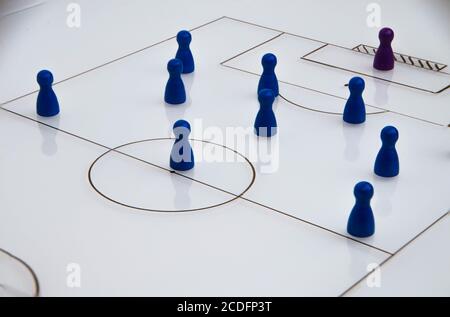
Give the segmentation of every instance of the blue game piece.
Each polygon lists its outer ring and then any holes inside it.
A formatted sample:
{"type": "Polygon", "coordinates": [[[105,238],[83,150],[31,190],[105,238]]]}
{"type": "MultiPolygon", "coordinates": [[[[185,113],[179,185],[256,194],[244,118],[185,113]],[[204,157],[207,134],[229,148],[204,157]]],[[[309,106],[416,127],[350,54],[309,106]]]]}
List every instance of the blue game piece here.
{"type": "Polygon", "coordinates": [[[343,116],[343,120],[348,123],[355,124],[359,124],[365,122],[366,118],[366,113],[364,101],[362,95],[365,87],[365,83],[363,79],[359,77],[354,77],[350,80],[349,85],[350,95],[346,103],[343,116]]]}
{"type": "Polygon", "coordinates": [[[397,151],[395,145],[398,140],[399,136],[398,130],[392,126],[387,126],[381,130],[381,134],[382,146],[376,158],[374,170],[375,174],[382,177],[396,177],[399,173],[399,159],[397,151]]]}
{"type": "Polygon", "coordinates": [[[176,54],[176,58],[182,61],[183,67],[182,74],[186,74],[194,72],[195,67],[194,60],[191,50],[189,46],[191,42],[192,38],[191,33],[188,31],[182,30],[177,35],[177,40],[179,47],[176,54]]]}
{"type": "Polygon", "coordinates": [[[181,73],[183,68],[182,62],[178,59],[173,59],[169,61],[167,68],[169,73],[169,78],[165,90],[165,102],[169,104],[183,104],[186,100],[186,94],[184,85],[181,77],[181,73]]]}
{"type": "Polygon", "coordinates": [[[258,100],[259,98],[260,108],[256,117],[254,125],[256,135],[264,137],[271,137],[277,133],[277,123],[275,115],[272,107],[274,102],[275,98],[273,91],[269,89],[262,89],[259,93],[258,100]]]}
{"type": "Polygon", "coordinates": [[[369,237],[373,235],[375,231],[375,221],[371,206],[370,205],[370,201],[373,196],[374,192],[373,186],[367,182],[360,182],[355,186],[354,190],[354,194],[356,201],[348,220],[347,229],[348,233],[353,236],[362,238],[369,237]]]}
{"type": "Polygon", "coordinates": [[[191,131],[190,125],[187,121],[183,120],[178,120],[173,127],[173,131],[176,139],[171,152],[170,161],[170,166],[173,170],[180,171],[185,171],[189,170],[193,168],[195,164],[194,160],[194,156],[192,148],[189,142],[189,135],[191,131]]]}
{"type": "Polygon", "coordinates": [[[258,86],[258,93],[263,89],[269,89],[273,91],[275,97],[279,96],[279,90],[278,81],[275,72],[275,68],[277,64],[277,59],[274,54],[268,53],[263,56],[262,60],[263,72],[260,78],[258,86]]]}
{"type": "Polygon", "coordinates": [[[37,81],[40,87],[37,99],[37,115],[45,117],[51,117],[57,115],[60,111],[58,100],[56,95],[52,88],[53,80],[53,76],[51,72],[47,70],[43,70],[38,73],[37,77],[37,81]]]}

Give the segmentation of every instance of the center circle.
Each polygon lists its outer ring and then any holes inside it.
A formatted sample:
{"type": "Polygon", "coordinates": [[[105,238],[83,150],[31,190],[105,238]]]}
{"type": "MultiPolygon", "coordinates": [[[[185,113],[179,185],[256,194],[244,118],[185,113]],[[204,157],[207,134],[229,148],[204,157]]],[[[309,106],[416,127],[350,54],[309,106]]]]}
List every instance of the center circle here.
{"type": "Polygon", "coordinates": [[[198,211],[215,208],[229,203],[243,196],[252,186],[256,177],[255,168],[248,158],[233,149],[220,144],[203,140],[189,139],[194,152],[195,166],[192,170],[185,172],[180,172],[170,169],[169,164],[170,152],[174,142],[175,138],[155,138],[132,142],[110,149],[97,158],[90,166],[88,174],[89,181],[93,189],[104,198],[116,204],[129,208],[141,211],[174,213],[198,211]],[[223,160],[211,159],[206,154],[212,153],[223,160]],[[232,158],[230,161],[224,158],[232,158]]]}

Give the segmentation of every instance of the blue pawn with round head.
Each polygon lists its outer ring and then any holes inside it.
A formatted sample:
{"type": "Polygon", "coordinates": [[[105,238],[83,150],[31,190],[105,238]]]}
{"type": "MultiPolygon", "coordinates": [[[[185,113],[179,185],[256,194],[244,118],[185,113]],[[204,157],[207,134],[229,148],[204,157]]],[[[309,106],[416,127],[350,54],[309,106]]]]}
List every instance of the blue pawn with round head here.
{"type": "Polygon", "coordinates": [[[350,91],[350,95],[346,103],[343,116],[343,120],[348,123],[355,124],[359,124],[365,122],[366,118],[366,114],[365,105],[362,95],[365,87],[365,83],[363,79],[359,77],[353,77],[350,81],[348,86],[350,91]]]}
{"type": "Polygon", "coordinates": [[[168,62],[167,68],[169,73],[169,78],[165,90],[165,102],[169,104],[173,104],[175,105],[184,103],[186,100],[186,93],[185,89],[184,84],[181,77],[181,73],[183,69],[183,63],[178,59],[173,59],[168,62]]]}
{"type": "Polygon", "coordinates": [[[277,123],[275,115],[273,109],[273,104],[275,97],[273,91],[269,89],[262,89],[259,93],[258,100],[259,98],[260,108],[257,115],[255,120],[254,127],[256,135],[264,137],[271,137],[277,133],[277,123]]]}
{"type": "Polygon", "coordinates": [[[360,182],[355,186],[354,190],[354,194],[356,201],[354,206],[350,214],[348,221],[347,227],[347,231],[350,235],[361,238],[369,237],[373,235],[375,231],[375,221],[373,213],[370,202],[374,194],[374,190],[372,185],[367,182],[360,182]]]}
{"type": "Polygon", "coordinates": [[[190,32],[183,30],[177,34],[177,40],[179,47],[176,54],[176,58],[182,61],[183,67],[182,74],[186,74],[194,72],[195,66],[193,55],[190,48],[190,44],[192,40],[192,37],[190,32]]]}
{"type": "Polygon", "coordinates": [[[173,170],[180,171],[185,171],[189,170],[193,168],[195,164],[193,151],[189,141],[189,136],[191,132],[191,126],[187,121],[183,120],[178,120],[173,127],[173,131],[176,139],[174,144],[172,148],[170,159],[170,166],[173,170]]]}
{"type": "Polygon", "coordinates": [[[38,94],[36,106],[37,110],[37,115],[45,117],[51,117],[56,115],[60,113],[59,103],[56,95],[52,87],[53,81],[54,81],[53,76],[51,72],[47,70],[41,70],[37,75],[37,81],[40,87],[39,93],[38,94]]]}
{"type": "Polygon", "coordinates": [[[388,126],[382,129],[381,134],[382,146],[376,158],[374,170],[375,174],[382,177],[396,177],[399,173],[399,159],[397,151],[395,147],[397,140],[398,142],[399,135],[398,130],[392,126],[388,126]]]}
{"type": "Polygon", "coordinates": [[[263,72],[260,78],[258,86],[258,93],[264,89],[268,89],[272,90],[275,97],[279,96],[279,90],[278,81],[277,77],[275,73],[275,68],[277,64],[277,59],[275,55],[271,53],[268,53],[263,56],[262,60],[263,72]]]}

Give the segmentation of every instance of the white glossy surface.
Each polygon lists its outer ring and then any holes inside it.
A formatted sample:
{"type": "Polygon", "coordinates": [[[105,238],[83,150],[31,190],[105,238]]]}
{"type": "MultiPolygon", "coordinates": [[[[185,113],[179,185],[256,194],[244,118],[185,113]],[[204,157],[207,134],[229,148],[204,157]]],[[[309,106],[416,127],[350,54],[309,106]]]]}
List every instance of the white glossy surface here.
{"type": "Polygon", "coordinates": [[[257,180],[246,196],[257,201],[345,234],[347,218],[354,203],[353,188],[357,182],[365,180],[371,182],[376,190],[372,203],[376,221],[376,234],[370,238],[361,240],[390,252],[394,252],[423,229],[448,210],[450,203],[448,194],[450,169],[449,156],[450,132],[448,128],[435,126],[390,113],[369,116],[364,125],[356,126],[345,124],[340,116],[323,114],[297,108],[280,100],[277,106],[277,117],[279,125],[279,169],[273,174],[258,174],[257,180]],[[400,175],[393,179],[386,179],[376,176],[373,172],[375,159],[381,145],[380,130],[387,125],[393,125],[399,130],[400,136],[397,147],[400,159],[400,175]],[[276,195],[272,192],[274,188],[283,188],[276,195]]]}
{"type": "MultiPolygon", "coordinates": [[[[149,1],[139,1],[105,0],[100,1],[80,0],[75,2],[71,0],[47,0],[37,7],[4,17],[0,21],[0,68],[3,74],[0,78],[0,87],[6,87],[0,90],[0,104],[38,89],[35,79],[38,71],[42,69],[52,70],[60,81],[70,77],[170,37],[183,28],[189,29],[220,17],[214,13],[198,12],[193,20],[187,13],[190,7],[186,2],[169,0],[164,3],[165,7],[160,7],[161,2],[149,1]],[[69,28],[66,22],[69,16],[68,7],[72,3],[79,4],[81,9],[81,28],[69,28]]],[[[5,11],[27,7],[25,3],[18,3],[14,6],[8,3],[5,11]]]]}
{"type": "Polygon", "coordinates": [[[195,168],[189,171],[180,172],[178,176],[170,173],[169,158],[174,141],[170,139],[141,142],[129,145],[118,149],[119,152],[110,152],[99,159],[92,168],[91,179],[94,185],[103,195],[127,205],[145,209],[173,211],[197,209],[202,209],[231,200],[251,186],[254,176],[251,163],[245,162],[237,162],[215,161],[209,160],[208,154],[214,151],[223,157],[228,154],[234,154],[233,150],[224,150],[223,147],[197,141],[190,141],[193,150],[196,163],[195,168]],[[224,191],[219,191],[207,185],[213,186],[224,191]]]}
{"type": "Polygon", "coordinates": [[[364,280],[352,289],[346,296],[427,296],[448,297],[450,293],[450,254],[448,243],[450,240],[450,215],[448,215],[435,225],[382,266],[380,272],[380,287],[368,287],[368,285],[374,285],[364,280]]]}
{"type": "Polygon", "coordinates": [[[0,251],[0,297],[28,297],[35,296],[36,292],[36,284],[34,283],[33,276],[30,270],[18,260],[14,258],[9,254],[0,251]]]}
{"type": "MultiPolygon", "coordinates": [[[[327,91],[318,91],[309,85],[301,86],[297,79],[301,77],[316,81],[323,81],[326,77],[316,72],[317,65],[309,65],[309,68],[299,69],[297,65],[301,56],[319,48],[324,45],[323,43],[287,34],[283,34],[279,32],[275,36],[270,42],[237,57],[230,56],[231,60],[227,59],[223,65],[236,68],[253,74],[258,76],[262,73],[261,59],[264,54],[271,52],[277,56],[278,62],[276,70],[280,86],[280,93],[287,99],[292,102],[312,110],[342,114],[348,95],[348,88],[344,86],[347,82],[342,82],[338,92],[330,95],[327,91]],[[271,45],[272,41],[277,44],[271,45]]],[[[366,109],[367,113],[379,113],[385,111],[367,104],[366,109]]]]}
{"type": "MultiPolygon", "coordinates": [[[[236,287],[246,295],[312,295],[317,294],[338,295],[364,274],[368,262],[381,262],[386,256],[371,249],[320,231],[298,229],[298,222],[289,222],[270,212],[265,217],[252,204],[244,206],[241,201],[222,209],[192,214],[171,218],[132,212],[108,202],[92,191],[86,179],[88,165],[104,150],[0,111],[0,145],[0,173],[0,233],[2,244],[36,268],[43,284],[43,295],[240,295],[236,287]],[[84,276],[82,289],[68,289],[65,284],[67,263],[81,262],[84,276]],[[251,249],[262,240],[267,254],[251,249]],[[162,261],[153,262],[159,255],[183,266],[162,261]],[[267,232],[275,232],[275,239],[267,240],[267,232]],[[255,271],[254,263],[265,264],[255,271]],[[272,270],[281,265],[283,272],[272,270]],[[58,199],[49,198],[54,191],[58,199]],[[211,250],[211,245],[224,251],[211,250]],[[167,248],[175,251],[167,256],[167,248]],[[334,263],[330,268],[322,263],[334,263]]],[[[0,103],[36,90],[35,75],[42,68],[52,69],[57,80],[62,80],[172,36],[181,28],[191,28],[225,15],[348,47],[361,43],[377,46],[377,29],[365,26],[367,3],[356,0],[344,1],[271,1],[165,1],[79,0],[82,10],[82,29],[71,29],[66,26],[68,0],[52,0],[41,6],[0,18],[0,103]]],[[[256,161],[258,187],[252,195],[261,200],[271,198],[276,207],[286,207],[342,231],[352,202],[351,191],[355,180],[369,171],[377,147],[379,128],[392,121],[401,125],[402,177],[398,183],[407,185],[399,192],[397,183],[376,181],[377,236],[367,242],[394,250],[448,208],[447,193],[433,194],[434,186],[448,189],[448,135],[430,127],[419,133],[423,126],[389,114],[374,115],[362,132],[342,127],[336,115],[313,114],[279,100],[276,108],[283,128],[289,128],[290,149],[304,141],[323,156],[299,156],[309,170],[303,178],[282,166],[277,174],[266,175],[256,161]],[[324,202],[319,179],[333,191],[333,198],[324,202]],[[309,185],[306,200],[297,189],[300,179],[309,185]],[[305,201],[320,212],[304,214],[305,201]],[[342,215],[323,211],[325,206],[338,202],[326,210],[344,210],[342,215]],[[332,158],[344,171],[325,165],[332,158]],[[403,130],[413,131],[405,147],[403,130]],[[403,167],[416,170],[403,179],[403,167]],[[327,126],[320,137],[310,132],[327,126]],[[326,150],[309,140],[313,136],[326,150]],[[405,156],[414,157],[414,161],[402,161],[405,156]]],[[[144,138],[170,136],[169,127],[177,118],[202,119],[204,127],[246,127],[252,125],[257,108],[254,94],[258,77],[215,66],[220,62],[279,33],[263,29],[218,26],[203,30],[207,43],[198,40],[195,31],[193,46],[199,72],[183,78],[190,91],[190,107],[168,108],[161,104],[163,87],[167,78],[164,61],[173,56],[176,46],[174,41],[156,47],[92,74],[55,86],[60,100],[64,100],[62,117],[45,121],[112,146],[144,138]],[[221,44],[218,34],[225,35],[221,44]]],[[[412,0],[392,1],[378,0],[382,10],[382,23],[396,31],[394,50],[448,64],[449,1],[445,0],[412,0]]],[[[428,94],[392,91],[392,85],[377,85],[367,78],[366,103],[392,106],[391,110],[404,113],[413,110],[415,115],[446,125],[449,121],[447,93],[430,99],[428,94]]],[[[281,88],[288,98],[323,111],[340,112],[349,90],[343,86],[350,74],[332,74],[324,71],[317,74],[323,81],[318,83],[313,76],[303,77],[305,86],[335,93],[338,98],[286,85],[281,88]]],[[[34,118],[34,96],[15,102],[13,109],[34,118]]],[[[239,179],[209,177],[205,179],[232,188],[241,183],[239,179]]],[[[9,13],[31,1],[0,1],[9,13]]],[[[396,292],[407,294],[416,286],[407,283],[396,286],[396,292]]],[[[432,279],[432,287],[445,291],[446,279],[432,279]]],[[[247,63],[260,73],[259,57],[247,63]]],[[[284,140],[280,153],[289,153],[284,140]]],[[[403,266],[393,268],[394,276],[403,266]]],[[[293,45],[285,53],[295,52],[293,45]]]]}
{"type": "Polygon", "coordinates": [[[100,143],[109,147],[115,147],[131,142],[152,138],[171,137],[173,123],[177,120],[183,118],[191,122],[192,128],[191,138],[210,140],[211,136],[203,135],[203,130],[209,127],[252,127],[257,108],[256,92],[257,78],[252,78],[220,66],[219,62],[238,53],[249,45],[255,45],[272,37],[277,32],[272,32],[228,19],[223,19],[192,32],[193,41],[192,50],[197,62],[195,73],[183,77],[189,99],[186,104],[179,106],[166,105],[163,98],[165,86],[168,78],[167,63],[175,54],[177,47],[175,40],[161,44],[117,62],[53,86],[60,102],[61,116],[53,118],[37,118],[35,107],[36,93],[5,105],[4,107],[100,143]],[[243,102],[236,97],[243,91],[248,98],[243,102]],[[239,112],[232,111],[234,106],[239,112]]]}
{"type": "Polygon", "coordinates": [[[1,137],[0,168],[0,190],[2,194],[0,218],[0,241],[34,268],[39,278],[43,296],[151,295],[156,296],[263,296],[338,295],[365,273],[368,263],[379,263],[386,258],[385,254],[357,243],[241,200],[225,206],[207,211],[179,214],[135,212],[102,199],[89,186],[86,175],[90,163],[104,149],[60,133],[54,134],[52,130],[0,110],[0,135],[16,135],[15,139],[1,137]],[[68,288],[66,266],[71,263],[78,263],[81,269],[81,288],[68,288]],[[49,139],[57,146],[50,156],[41,145],[49,139]]]}
{"type": "MultiPolygon", "coordinates": [[[[260,73],[261,69],[260,61],[262,56],[268,52],[274,53],[278,59],[276,71],[279,80],[344,98],[348,98],[349,92],[344,86],[354,76],[359,76],[363,78],[366,84],[363,96],[365,101],[368,105],[446,126],[450,123],[450,94],[448,89],[439,94],[435,94],[406,87],[360,74],[353,74],[347,71],[316,63],[300,58],[325,44],[296,36],[287,34],[283,35],[225,63],[226,65],[254,73],[260,73]]],[[[372,74],[370,61],[373,57],[347,50],[327,46],[332,48],[320,50],[310,57],[331,64],[344,65],[349,68],[365,73],[372,74]],[[342,51],[348,53],[344,56],[338,56],[342,51]],[[349,60],[352,55],[356,56],[354,60],[349,60]],[[362,66],[361,58],[367,64],[362,66]],[[326,53],[330,54],[326,56],[318,56],[326,53]],[[332,50],[339,50],[333,54],[332,50]],[[339,57],[342,61],[336,61],[339,57]]],[[[442,88],[449,84],[450,75],[446,75],[418,69],[417,67],[398,64],[394,72],[383,74],[383,78],[389,78],[390,74],[393,80],[400,76],[399,82],[407,79],[407,83],[420,83],[422,87],[433,89],[437,87],[442,88]],[[424,72],[426,76],[419,75],[424,72]]],[[[324,110],[319,105],[316,110],[324,110]]]]}
{"type": "MultiPolygon", "coordinates": [[[[342,116],[347,99],[345,97],[333,96],[313,90],[302,88],[289,84],[279,83],[282,96],[290,103],[293,105],[299,105],[304,108],[310,110],[327,113],[339,116],[342,116]]],[[[387,111],[385,110],[373,107],[366,104],[366,114],[371,115],[378,115],[387,111]]],[[[349,94],[348,88],[343,85],[341,88],[342,94],[349,94]]]]}
{"type": "MultiPolygon", "coordinates": [[[[279,152],[272,159],[273,173],[263,173],[257,157],[253,159],[258,171],[255,183],[245,197],[346,235],[346,221],[353,204],[353,187],[358,181],[367,180],[373,183],[376,193],[373,201],[377,222],[377,235],[363,241],[389,252],[394,252],[446,211],[450,203],[446,190],[450,185],[447,149],[450,141],[448,129],[391,113],[371,115],[365,124],[360,126],[344,125],[341,117],[302,109],[279,99],[275,107],[280,132],[274,143],[279,152]],[[394,125],[401,131],[398,146],[401,163],[401,176],[391,180],[374,177],[373,164],[380,145],[379,133],[385,125],[394,125]]],[[[278,33],[228,19],[222,19],[193,32],[192,48],[198,62],[196,74],[184,77],[189,96],[189,104],[177,107],[165,105],[161,97],[167,78],[165,67],[160,61],[170,59],[176,49],[175,41],[164,43],[122,60],[55,86],[61,105],[61,115],[57,118],[36,118],[47,123],[110,147],[114,147],[133,141],[169,136],[173,121],[183,118],[191,122],[193,139],[211,139],[217,143],[228,145],[249,157],[248,147],[255,148],[258,141],[251,130],[258,107],[255,89],[258,77],[221,66],[220,62],[250,46],[270,38],[278,33]],[[235,140],[220,137],[210,131],[211,127],[225,135],[226,129],[232,127],[250,128],[243,144],[230,144],[235,140]],[[132,75],[134,81],[123,81],[132,75]],[[233,47],[227,44],[233,39],[233,47]]],[[[200,173],[201,180],[237,194],[236,188],[241,188],[245,181],[218,178],[212,168],[200,173]]],[[[4,107],[35,119],[35,93],[4,107]]],[[[328,103],[330,98],[343,103],[340,99],[316,93],[316,104],[328,103]]],[[[150,162],[155,158],[146,157],[150,162]]]]}
{"type": "Polygon", "coordinates": [[[426,90],[435,93],[443,89],[450,84],[450,76],[448,73],[432,71],[413,66],[403,63],[398,62],[394,64],[394,69],[390,71],[381,71],[373,68],[373,64],[374,56],[357,52],[352,50],[332,45],[328,45],[304,57],[306,60],[319,62],[324,64],[349,70],[352,73],[358,73],[392,82],[392,84],[408,85],[412,87],[426,90]]]}
{"type": "MultiPolygon", "coordinates": [[[[278,0],[275,6],[273,0],[237,0],[221,1],[199,0],[192,1],[170,0],[135,0],[131,1],[115,0],[76,0],[81,8],[81,29],[67,28],[66,21],[68,16],[67,7],[73,0],[3,0],[4,11],[9,13],[38,2],[44,2],[41,6],[2,18],[0,22],[0,87],[8,87],[0,91],[0,103],[17,97],[37,89],[35,78],[37,71],[43,68],[50,68],[62,79],[72,76],[172,36],[180,29],[194,27],[225,15],[336,44],[349,47],[362,43],[378,46],[377,35],[379,28],[366,26],[368,2],[358,0],[336,1],[331,0],[313,1],[278,0]],[[336,11],[345,13],[345,18],[336,11]]],[[[396,32],[395,44],[396,51],[447,63],[450,44],[447,40],[450,25],[448,0],[377,0],[381,10],[381,25],[392,27],[396,32]]]]}

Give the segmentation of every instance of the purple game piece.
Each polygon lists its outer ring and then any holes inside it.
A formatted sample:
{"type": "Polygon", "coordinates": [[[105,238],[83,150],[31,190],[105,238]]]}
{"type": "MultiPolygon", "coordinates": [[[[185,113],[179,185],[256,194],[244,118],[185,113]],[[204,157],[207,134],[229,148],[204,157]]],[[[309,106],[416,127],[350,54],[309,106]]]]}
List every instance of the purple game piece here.
{"type": "Polygon", "coordinates": [[[392,29],[386,27],[380,30],[379,35],[380,44],[375,56],[373,66],[375,69],[387,71],[385,70],[392,70],[394,67],[394,55],[393,50],[391,46],[391,43],[394,37],[394,33],[392,29]]]}

